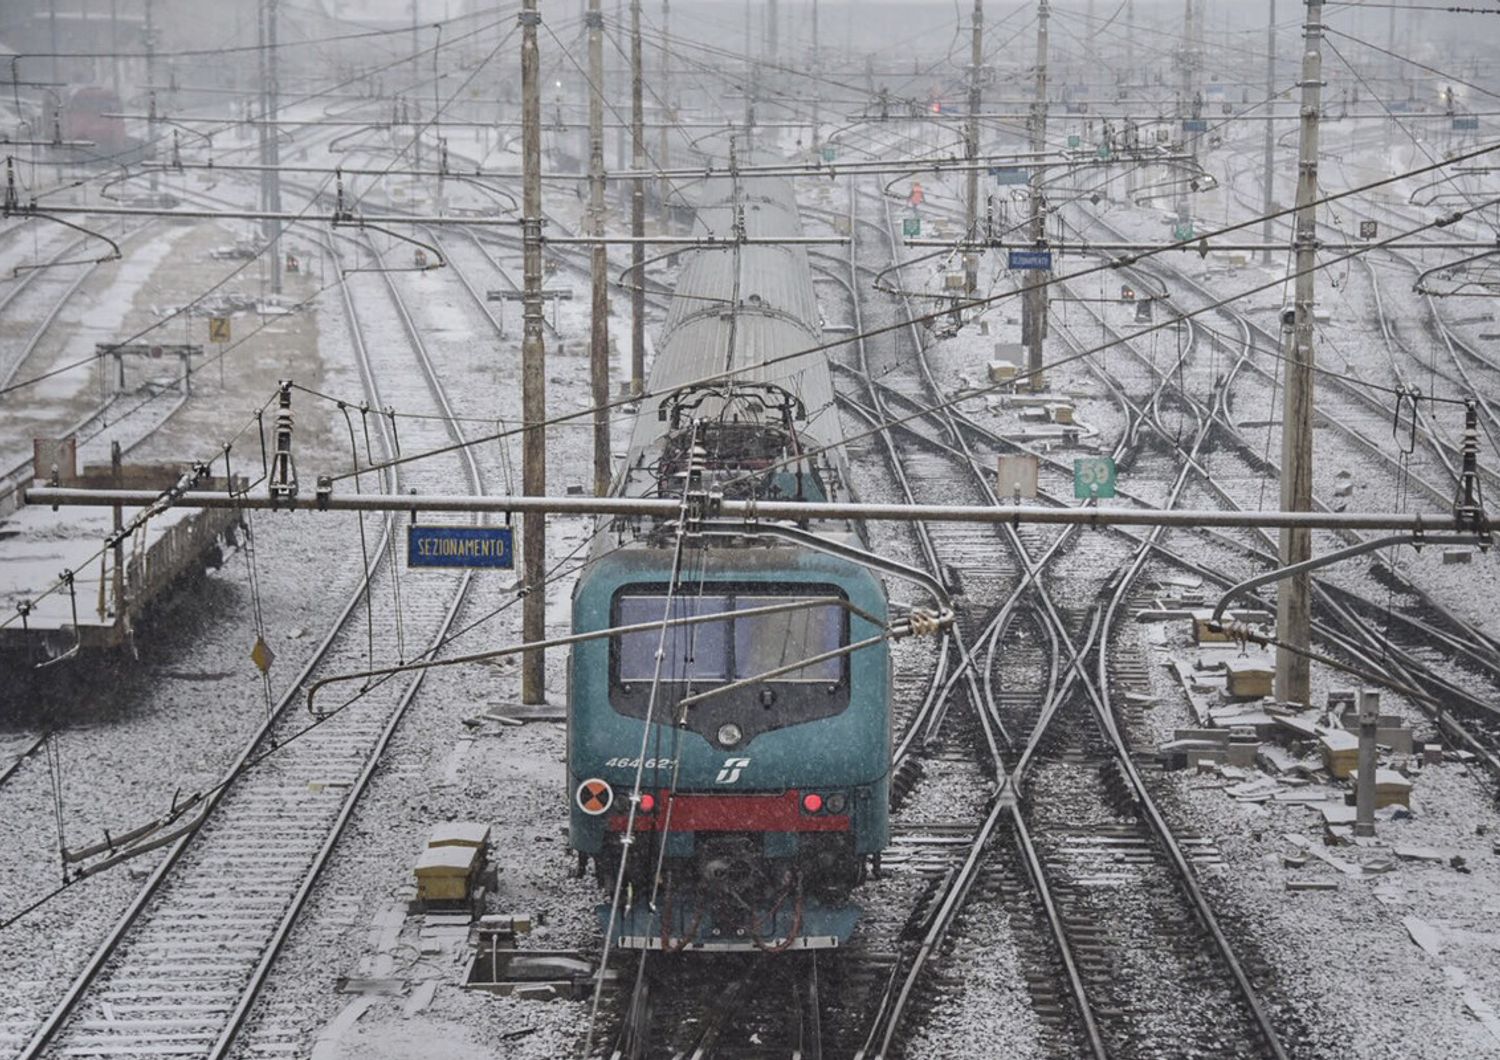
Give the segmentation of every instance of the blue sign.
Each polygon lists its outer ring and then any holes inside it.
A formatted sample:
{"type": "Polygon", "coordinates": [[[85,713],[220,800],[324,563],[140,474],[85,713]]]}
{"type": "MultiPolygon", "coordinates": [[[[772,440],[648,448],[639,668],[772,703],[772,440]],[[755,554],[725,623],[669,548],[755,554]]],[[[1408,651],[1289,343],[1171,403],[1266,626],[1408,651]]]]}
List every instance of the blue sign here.
{"type": "Polygon", "coordinates": [[[1477,131],[1479,127],[1479,120],[1477,116],[1455,116],[1452,120],[1452,129],[1455,131],[1477,131]]]}
{"type": "Polygon", "coordinates": [[[1185,119],[1182,123],[1182,130],[1187,133],[1206,133],[1208,128],[1208,123],[1206,119],[1185,119]]]}
{"type": "Polygon", "coordinates": [[[989,173],[999,185],[1026,185],[1029,181],[1029,175],[1027,170],[1014,167],[997,167],[990,167],[989,173]]]}
{"type": "Polygon", "coordinates": [[[1012,270],[1035,270],[1050,271],[1052,267],[1052,255],[1050,250],[1022,250],[1010,249],[1008,253],[1008,268],[1012,270]]]}
{"type": "Polygon", "coordinates": [[[428,526],[411,525],[408,529],[408,567],[514,569],[514,550],[513,529],[508,526],[499,527],[454,525],[428,526]]]}

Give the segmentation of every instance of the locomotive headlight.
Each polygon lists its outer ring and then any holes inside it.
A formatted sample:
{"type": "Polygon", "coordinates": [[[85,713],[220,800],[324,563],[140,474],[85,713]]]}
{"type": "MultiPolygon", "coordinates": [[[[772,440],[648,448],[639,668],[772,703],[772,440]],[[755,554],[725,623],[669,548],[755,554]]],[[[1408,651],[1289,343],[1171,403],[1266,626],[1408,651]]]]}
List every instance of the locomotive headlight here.
{"type": "Polygon", "coordinates": [[[717,731],[718,742],[723,746],[728,747],[737,745],[743,737],[743,732],[739,726],[731,722],[721,725],[717,731]]]}
{"type": "Polygon", "coordinates": [[[832,814],[841,814],[845,811],[847,804],[847,798],[845,794],[841,792],[836,792],[828,795],[825,800],[825,807],[828,812],[832,814]]]}

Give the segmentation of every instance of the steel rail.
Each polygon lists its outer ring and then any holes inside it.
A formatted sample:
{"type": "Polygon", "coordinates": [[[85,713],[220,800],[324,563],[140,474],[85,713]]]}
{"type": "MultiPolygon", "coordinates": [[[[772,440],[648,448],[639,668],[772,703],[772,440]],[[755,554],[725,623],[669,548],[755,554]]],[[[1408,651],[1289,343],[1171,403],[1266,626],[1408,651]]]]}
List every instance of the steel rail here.
{"type": "MultiPolygon", "coordinates": [[[[1445,342],[1466,383],[1492,422],[1499,423],[1481,387],[1476,387],[1461,363],[1430,294],[1426,298],[1434,329],[1445,342]]],[[[1456,482],[1458,476],[1452,458],[1459,455],[1458,447],[1440,437],[1434,425],[1423,423],[1419,431],[1425,443],[1443,463],[1456,482]]],[[[1337,417],[1324,417],[1324,421],[1387,464],[1394,463],[1393,458],[1370,439],[1337,417]]],[[[1372,412],[1385,413],[1385,408],[1366,392],[1334,374],[1331,378],[1334,386],[1372,412]]],[[[1365,255],[1358,258],[1370,275],[1381,328],[1388,345],[1398,346],[1383,312],[1383,300],[1373,267],[1365,255]]],[[[1276,340],[1262,327],[1231,313],[1243,328],[1259,332],[1277,350],[1276,340]]],[[[1417,478],[1420,487],[1441,504],[1452,499],[1423,479],[1417,478]]],[[[1402,253],[1389,252],[1390,259],[1419,273],[1421,268],[1402,253]]],[[[1480,476],[1500,486],[1500,473],[1483,464],[1480,468],[1480,476]]],[[[1180,276],[1184,283],[1204,297],[1213,300],[1208,291],[1185,276],[1180,276]]],[[[1362,210],[1355,201],[1347,208],[1355,216],[1369,217],[1368,208],[1362,210]]],[[[1386,205],[1387,212],[1403,221],[1409,217],[1400,211],[1386,205]]],[[[1241,205],[1247,205],[1236,184],[1232,191],[1241,205]]],[[[1252,369],[1264,377],[1272,377],[1262,366],[1253,365],[1252,369]]],[[[1415,244],[1421,248],[1434,248],[1440,245],[1436,242],[1415,244]]],[[[1282,227],[1290,227],[1289,222],[1282,218],[1275,223],[1282,227]]],[[[1500,444],[1492,435],[1492,446],[1500,444]]],[[[1492,368],[1498,367],[1480,358],[1492,368]]]]}
{"type": "MultiPolygon", "coordinates": [[[[1324,421],[1358,447],[1388,464],[1395,464],[1394,457],[1339,417],[1324,417],[1324,421]]],[[[1435,601],[1397,568],[1386,565],[1386,569],[1401,583],[1404,590],[1417,596],[1454,625],[1475,638],[1477,631],[1435,601]]],[[[1262,328],[1226,307],[1218,310],[1247,334],[1258,334],[1275,348],[1275,340],[1262,328]]],[[[1250,444],[1226,418],[1223,426],[1248,458],[1255,462],[1263,462],[1250,444]]],[[[1336,386],[1352,398],[1368,407],[1376,405],[1368,395],[1335,379],[1336,386]]],[[[1213,301],[1213,295],[1192,279],[1173,270],[1181,283],[1202,298],[1213,301]]],[[[1451,503],[1451,498],[1421,478],[1417,482],[1439,504],[1451,503]]],[[[1388,527],[1352,526],[1345,527],[1328,526],[1323,528],[1340,532],[1360,530],[1405,529],[1388,527]]],[[[1274,380],[1273,374],[1252,360],[1245,364],[1250,370],[1264,379],[1274,380]]],[[[1207,484],[1233,507],[1238,508],[1212,479],[1206,479],[1207,484]]],[[[1455,524],[1445,527],[1424,525],[1424,529],[1450,529],[1462,531],[1464,527],[1455,524]]],[[[1500,481],[1500,476],[1482,467],[1481,475],[1500,481]]],[[[1424,431],[1423,436],[1435,449],[1439,443],[1424,431]]],[[[1279,476],[1279,466],[1273,461],[1267,461],[1269,468],[1279,476]]],[[[1331,511],[1322,501],[1314,501],[1323,512],[1331,511]]],[[[1490,523],[1486,519],[1478,529],[1485,533],[1490,523]]],[[[1376,407],[1383,417],[1386,413],[1384,407],[1376,407]]],[[[1354,540],[1352,534],[1345,533],[1346,539],[1354,540]]]]}
{"type": "MultiPolygon", "coordinates": [[[[1080,682],[1099,713],[1101,725],[1114,742],[1116,755],[1144,807],[1148,809],[1148,819],[1174,864],[1179,879],[1183,882],[1197,913],[1211,929],[1216,945],[1235,979],[1238,987],[1272,1052],[1279,1058],[1285,1055],[1274,1028],[1269,1022],[1250,983],[1243,973],[1228,941],[1219,930],[1211,909],[1198,887],[1171,829],[1157,811],[1130,759],[1129,752],[1102,701],[1100,689],[1108,696],[1107,679],[1103,668],[1106,657],[1105,642],[1101,640],[1099,650],[1100,670],[1098,687],[1085,679],[1080,682]]],[[[1202,445],[1215,419],[1212,413],[1206,416],[1201,409],[1198,413],[1199,426],[1194,444],[1183,465],[1169,499],[1169,504],[1174,503],[1187,481],[1189,471],[1198,465],[1193,456],[1202,445]]],[[[1074,648],[1047,592],[1039,584],[1038,595],[1041,610],[1058,631],[1071,657],[1074,669],[1080,666],[1088,650],[1087,643],[1081,651],[1074,648]]],[[[1147,403],[1154,411],[1169,375],[1165,374],[1147,403]]],[[[1150,550],[1143,544],[1131,572],[1138,572],[1150,550]]],[[[1140,407],[1130,402],[1135,414],[1129,418],[1134,422],[1145,417],[1140,407]]],[[[1016,546],[1019,554],[1028,567],[1032,566],[1018,540],[1016,546]]],[[[1115,387],[1116,392],[1122,400],[1127,400],[1122,389],[1115,387]]],[[[982,475],[978,475],[982,485],[987,486],[987,482],[982,475]]],[[[919,336],[914,336],[918,341],[918,351],[922,350],[919,336]]],[[[1241,358],[1248,357],[1248,345],[1241,358]]],[[[1127,438],[1134,435],[1133,429],[1127,432],[1127,438]]],[[[1189,351],[1184,350],[1183,358],[1187,358],[1189,351]]],[[[1125,585],[1129,575],[1119,583],[1125,585]]],[[[1102,1048],[1102,1042],[1097,1042],[1096,1048],[1102,1048]]]]}
{"type": "MultiPolygon", "coordinates": [[[[392,521],[385,520],[376,549],[376,563],[370,574],[350,595],[329,630],[263,723],[258,727],[218,786],[206,798],[196,827],[175,842],[22,1053],[22,1060],[34,1059],[60,1031],[188,849],[201,828],[251,765],[254,753],[300,696],[301,688],[325,658],[371,586],[370,580],[385,560],[392,521]]],[[[225,1027],[214,1046],[211,1055],[219,1058],[227,1052],[291,927],[373,772],[373,768],[421,681],[418,674],[397,706],[350,794],[257,965],[225,1027]]],[[[377,407],[380,401],[347,284],[343,291],[361,375],[377,407]]],[[[464,577],[430,650],[440,645],[457,614],[470,580],[464,577]]],[[[388,427],[381,425],[388,446],[393,444],[388,427]]],[[[381,474],[395,486],[395,475],[381,474]]]]}
{"type": "MultiPolygon", "coordinates": [[[[942,692],[952,685],[944,679],[953,671],[950,652],[957,651],[959,670],[965,670],[970,657],[962,644],[960,631],[955,624],[953,629],[944,631],[926,692],[893,751],[892,771],[903,767],[915,750],[915,735],[924,728],[931,729],[926,721],[942,714],[946,700],[942,692]]],[[[848,215],[851,220],[851,233],[846,260],[850,274],[845,286],[849,296],[857,337],[855,345],[860,372],[866,380],[871,380],[862,304],[858,289],[856,244],[853,235],[857,214],[852,180],[848,196],[848,215]]],[[[890,430],[882,430],[878,434],[891,473],[907,502],[914,502],[915,495],[896,450],[890,430]]],[[[930,533],[924,522],[918,522],[913,525],[918,545],[933,578],[940,581],[943,577],[943,567],[930,533]]]]}
{"type": "MultiPolygon", "coordinates": [[[[1172,863],[1175,874],[1184,887],[1197,917],[1212,937],[1220,957],[1224,961],[1268,1048],[1278,1060],[1286,1060],[1287,1054],[1269,1014],[1239,960],[1238,956],[1219,924],[1210,901],[1200,887],[1192,866],[1137,770],[1128,745],[1118,725],[1108,675],[1109,645],[1120,605],[1144,569],[1153,543],[1163,530],[1156,528],[1137,550],[1132,562],[1117,582],[1103,618],[1103,632],[1098,644],[1096,682],[1084,685],[1118,761],[1151,828],[1172,863]]],[[[1191,450],[1185,453],[1177,479],[1169,494],[1168,502],[1173,504],[1187,485],[1191,471],[1203,472],[1196,458],[1218,416],[1211,411],[1207,416],[1199,414],[1199,426],[1191,450]]],[[[1248,343],[1242,354],[1242,360],[1250,355],[1248,343]]]]}
{"type": "MultiPolygon", "coordinates": [[[[924,940],[908,964],[905,977],[897,988],[898,966],[871,1024],[870,1035],[861,1056],[874,1045],[876,1056],[884,1056],[894,1046],[905,1012],[926,967],[962,909],[1000,815],[1008,806],[1020,825],[1016,833],[1026,861],[1044,908],[1056,915],[1056,906],[1036,851],[1030,843],[1019,808],[1017,773],[1006,774],[1003,759],[991,740],[990,751],[995,768],[1002,778],[990,813],[976,834],[963,865],[946,883],[943,903],[930,921],[924,940]]],[[[1054,915],[1049,923],[1090,1048],[1100,1060],[1105,1056],[1103,1045],[1061,918],[1054,915]]],[[[1038,581],[1042,567],[1030,562],[1013,526],[1006,528],[1013,550],[1026,567],[1025,576],[981,635],[981,646],[988,637],[987,661],[992,659],[999,638],[1029,586],[1044,600],[1046,594],[1038,581]]],[[[1019,760],[1024,765],[1077,674],[1078,656],[1059,690],[1057,680],[1060,644],[1053,623],[1040,622],[1050,639],[1051,681],[1039,719],[1019,760]]],[[[974,475],[982,492],[994,497],[950,414],[931,416],[960,450],[951,454],[974,475]]],[[[921,336],[912,324],[910,302],[903,296],[901,302],[923,381],[930,393],[936,391],[921,336]]],[[[985,697],[971,690],[971,704],[981,723],[990,715],[998,726],[1001,718],[992,697],[992,685],[986,673],[985,697]]],[[[880,196],[887,224],[879,230],[900,267],[888,200],[880,196]]],[[[1049,562],[1069,533],[1065,532],[1048,552],[1049,562]]],[[[878,398],[878,391],[872,384],[870,392],[878,398]]]]}
{"type": "Polygon", "coordinates": [[[797,1037],[792,1054],[792,1060],[823,1060],[821,1014],[821,1003],[817,963],[818,957],[816,950],[806,953],[794,987],[793,1004],[797,1037]]]}
{"type": "MultiPolygon", "coordinates": [[[[1402,654],[1389,643],[1375,638],[1365,624],[1331,596],[1337,586],[1319,581],[1314,583],[1320,600],[1353,636],[1366,644],[1363,648],[1345,632],[1315,622],[1314,632],[1360,662],[1370,674],[1380,669],[1382,659],[1395,670],[1400,680],[1392,686],[1400,691],[1425,685],[1451,701],[1466,702],[1479,713],[1500,713],[1500,709],[1431,672],[1430,667],[1402,654]]],[[[1468,746],[1500,777],[1500,761],[1471,733],[1448,714],[1439,711],[1437,721],[1452,736],[1468,746]]],[[[1233,587],[1233,582],[1219,571],[1207,569],[1165,548],[1153,536],[1136,539],[1164,558],[1226,588],[1233,587]]],[[[1211,477],[1205,477],[1202,483],[1229,508],[1236,509],[1238,503],[1211,477]]],[[[1275,566],[1277,561],[1274,551],[1254,551],[1252,557],[1275,566]]],[[[1237,444],[1248,450],[1248,445],[1227,422],[1220,425],[1237,444]]],[[[1407,587],[1440,613],[1446,613],[1419,590],[1407,583],[1407,587]]],[[[1216,403],[1222,409],[1226,390],[1220,389],[1216,403]]],[[[1492,670],[1496,662],[1489,660],[1475,660],[1492,670]]],[[[1349,597],[1369,606],[1369,602],[1350,592],[1349,597]]],[[[1265,602],[1246,591],[1247,596],[1264,606],[1265,602]]],[[[1401,577],[1398,571],[1388,567],[1396,577],[1401,577]]],[[[1432,543],[1441,543],[1441,538],[1432,538],[1432,543]]],[[[1469,645],[1469,651],[1483,650],[1469,645]]],[[[1472,538],[1464,538],[1464,543],[1472,543],[1472,538]]]]}
{"type": "MultiPolygon", "coordinates": [[[[1349,634],[1315,624],[1314,631],[1362,663],[1369,674],[1388,666],[1395,674],[1397,689],[1429,687],[1433,694],[1427,699],[1417,699],[1419,707],[1430,710],[1441,729],[1477,754],[1495,776],[1500,777],[1500,757],[1448,711],[1430,709],[1435,701],[1464,702],[1480,713],[1496,713],[1496,707],[1434,673],[1430,665],[1407,655],[1387,640],[1378,637],[1345,606],[1332,597],[1331,587],[1315,580],[1313,588],[1322,602],[1349,634]]],[[[1404,587],[1466,633],[1475,634],[1471,627],[1455,617],[1391,565],[1385,567],[1404,587]]],[[[1235,443],[1253,459],[1258,459],[1244,439],[1225,417],[1223,428],[1235,443]]],[[[1205,477],[1204,483],[1231,509],[1239,506],[1211,477],[1205,477]]],[[[1222,310],[1242,329],[1248,340],[1254,325],[1229,310],[1222,310]]],[[[1358,444],[1375,448],[1352,428],[1332,420],[1358,444]]],[[[1199,571],[1225,587],[1231,582],[1214,572],[1199,571]]],[[[1211,296],[1185,277],[1183,281],[1207,298],[1211,296]]],[[[1227,395],[1227,386],[1219,391],[1218,402],[1221,408],[1227,395]]],[[[1250,363],[1251,370],[1266,376],[1264,368],[1250,363]]],[[[1263,557],[1275,564],[1273,551],[1263,557]]],[[[1347,534],[1345,539],[1359,541],[1358,535],[1347,534]]],[[[1272,550],[1275,544],[1261,531],[1272,550]]],[[[1280,472],[1273,462],[1270,470],[1280,472]]]]}
{"type": "MultiPolygon", "coordinates": [[[[870,1036],[859,1055],[864,1056],[884,1027],[885,1033],[878,1048],[881,1054],[889,1047],[920,975],[964,902],[1005,805],[1013,801],[1003,779],[990,813],[977,831],[957,879],[950,882],[942,909],[934,916],[921,948],[914,956],[905,979],[897,987],[897,965],[871,1024],[870,1036]]],[[[967,682],[971,705],[983,728],[996,772],[1003,776],[1004,763],[991,729],[997,729],[1011,742],[990,697],[982,695],[973,678],[972,655],[964,651],[958,670],[945,676],[943,670],[935,667],[928,695],[910,726],[894,758],[899,761],[903,752],[910,753],[916,733],[924,730],[928,740],[933,738],[943,719],[938,704],[943,704],[961,676],[967,682]]],[[[873,411],[851,403],[861,415],[875,425],[877,415],[889,419],[881,390],[872,375],[863,338],[857,344],[860,360],[860,375],[876,407],[873,411]]],[[[988,640],[993,646],[1025,590],[1024,584],[1012,592],[1005,605],[984,623],[973,650],[977,650],[988,640]]],[[[909,502],[914,498],[890,430],[878,431],[890,465],[909,502]]],[[[849,258],[850,278],[845,284],[851,298],[857,332],[863,332],[861,304],[857,289],[859,271],[852,250],[849,258]]],[[[919,540],[935,569],[940,569],[936,548],[923,523],[919,525],[919,540]]],[[[849,214],[852,232],[861,220],[855,209],[855,191],[852,181],[849,190],[849,214]]],[[[1054,652],[1049,702],[1056,702],[1056,656],[1054,652]]],[[[888,231],[870,224],[888,237],[888,231]]]]}
{"type": "MultiPolygon", "coordinates": [[[[152,872],[123,914],[21,1053],[20,1060],[37,1058],[92,984],[197,833],[197,829],[179,839],[152,872]]],[[[229,789],[229,782],[245,770],[255,750],[291,705],[299,700],[300,685],[320,663],[364,594],[360,588],[345,603],[338,618],[313,653],[285,694],[254,733],[225,775],[226,780],[206,797],[200,820],[200,828],[229,789]]]]}
{"type": "MultiPolygon", "coordinates": [[[[288,937],[376,769],[390,741],[425,680],[426,672],[418,672],[407,684],[378,737],[313,860],[212,1049],[208,1060],[222,1060],[227,1057],[288,937]]],[[[389,272],[380,273],[433,399],[448,420],[449,432],[461,441],[462,429],[425,344],[389,272]]],[[[464,572],[438,628],[422,655],[434,657],[444,645],[472,586],[472,572],[464,572]]],[[[359,354],[362,370],[370,370],[366,343],[355,312],[350,284],[342,284],[341,289],[359,354]]],[[[483,476],[471,449],[462,452],[466,476],[476,493],[484,490],[483,476]]],[[[386,520],[381,546],[388,540],[393,520],[386,520]]],[[[367,238],[364,247],[379,260],[379,254],[367,238]]],[[[370,395],[379,405],[378,388],[370,395]]],[[[394,448],[394,439],[387,437],[387,444],[394,448]]],[[[383,434],[390,428],[382,422],[383,434]]]]}
{"type": "Polygon", "coordinates": [[[0,772],[0,785],[4,784],[21,766],[30,757],[39,749],[50,734],[50,730],[44,730],[33,739],[15,755],[11,762],[0,772]]]}
{"type": "MultiPolygon", "coordinates": [[[[1493,639],[1484,636],[1432,599],[1428,593],[1417,586],[1399,569],[1386,565],[1386,569],[1401,583],[1404,590],[1415,595],[1451,623],[1474,639],[1487,641],[1494,648],[1493,639]]],[[[1394,464],[1394,458],[1372,440],[1338,417],[1325,417],[1325,421],[1354,444],[1385,462],[1394,464]]],[[[1257,333],[1274,346],[1274,339],[1262,328],[1224,306],[1220,311],[1247,334],[1257,333]]],[[[1224,428],[1246,456],[1258,463],[1261,459],[1250,444],[1226,418],[1224,428]]],[[[1340,389],[1351,397],[1385,416],[1386,411],[1361,391],[1335,380],[1340,389]]],[[[1421,434],[1445,465],[1452,467],[1451,462],[1441,448],[1442,443],[1425,428],[1421,434]]],[[[1417,478],[1417,483],[1438,503],[1451,503],[1451,498],[1423,479],[1417,478]]],[[[1213,300],[1213,295],[1195,281],[1178,273],[1179,281],[1203,298],[1213,300]]],[[[1246,363],[1251,371],[1266,379],[1274,378],[1265,368],[1251,361],[1246,363]]],[[[1206,483],[1232,506],[1236,507],[1219,486],[1210,479],[1206,483]]],[[[1479,470],[1484,477],[1500,483],[1500,476],[1485,466],[1479,470]]],[[[1386,529],[1373,527],[1328,528],[1333,530],[1386,529]]],[[[1267,463],[1273,472],[1279,475],[1279,467],[1273,460],[1267,463]]],[[[1330,511],[1322,501],[1316,501],[1322,511],[1330,511]]],[[[1346,540],[1355,541],[1353,534],[1345,534],[1346,540]]],[[[1487,521],[1480,530],[1488,527],[1487,521]]]]}

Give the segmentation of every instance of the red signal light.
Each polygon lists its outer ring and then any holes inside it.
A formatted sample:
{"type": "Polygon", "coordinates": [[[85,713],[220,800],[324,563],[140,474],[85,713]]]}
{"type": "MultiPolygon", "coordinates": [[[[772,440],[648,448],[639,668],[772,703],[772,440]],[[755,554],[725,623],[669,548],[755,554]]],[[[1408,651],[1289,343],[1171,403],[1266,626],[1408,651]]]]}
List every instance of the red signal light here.
{"type": "Polygon", "coordinates": [[[816,793],[809,793],[803,796],[802,803],[804,811],[810,814],[817,814],[823,809],[824,801],[822,796],[816,793]]]}

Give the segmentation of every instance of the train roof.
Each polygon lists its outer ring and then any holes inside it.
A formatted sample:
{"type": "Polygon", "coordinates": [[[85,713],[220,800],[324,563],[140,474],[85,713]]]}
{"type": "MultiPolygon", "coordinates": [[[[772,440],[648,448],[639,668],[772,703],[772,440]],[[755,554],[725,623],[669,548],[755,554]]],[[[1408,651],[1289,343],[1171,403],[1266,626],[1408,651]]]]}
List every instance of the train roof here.
{"type": "MultiPolygon", "coordinates": [[[[636,421],[630,445],[631,470],[623,491],[634,496],[657,491],[656,477],[636,471],[643,455],[658,452],[674,426],[668,409],[685,395],[673,389],[720,373],[766,362],[822,343],[821,318],[805,248],[797,245],[745,244],[731,249],[693,250],[681,270],[650,373],[649,390],[655,394],[636,421]]],[[[796,237],[803,231],[791,182],[776,177],[734,181],[714,177],[692,189],[697,203],[695,228],[700,235],[729,238],[739,231],[752,238],[796,237]]],[[[731,380],[736,391],[781,389],[797,403],[798,413],[793,428],[804,448],[817,448],[838,441],[840,430],[826,354],[817,353],[735,373],[731,380]]],[[[753,399],[748,405],[731,392],[704,395],[693,391],[693,415],[701,420],[726,419],[746,421],[758,414],[753,399]]]]}

